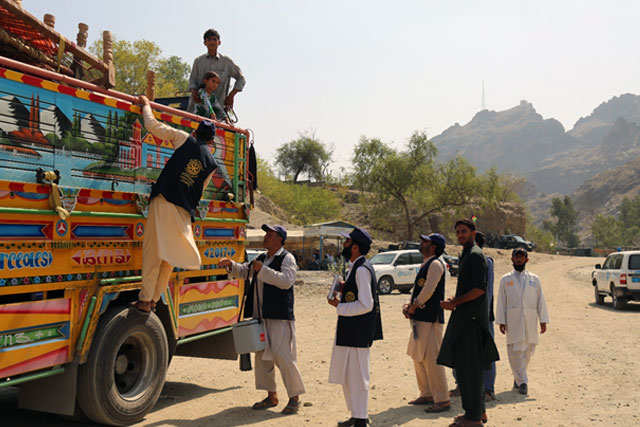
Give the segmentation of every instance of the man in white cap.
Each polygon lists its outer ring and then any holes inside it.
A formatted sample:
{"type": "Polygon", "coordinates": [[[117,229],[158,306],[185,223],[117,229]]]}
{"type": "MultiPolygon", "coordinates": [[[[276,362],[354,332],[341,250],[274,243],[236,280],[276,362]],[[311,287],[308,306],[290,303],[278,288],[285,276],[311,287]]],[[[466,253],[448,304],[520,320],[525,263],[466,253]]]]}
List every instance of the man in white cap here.
{"type": "Polygon", "coordinates": [[[338,320],[330,367],[329,382],[342,385],[345,399],[352,417],[337,424],[341,427],[365,427],[368,421],[368,398],[370,370],[370,348],[374,340],[382,339],[382,329],[379,303],[376,288],[377,283],[374,269],[365,257],[371,247],[371,238],[365,230],[356,227],[351,233],[343,235],[347,238],[343,246],[342,256],[350,262],[346,280],[339,291],[335,291],[328,303],[337,308],[338,320]],[[340,299],[336,297],[340,292],[340,299]]]}
{"type": "Polygon", "coordinates": [[[507,335],[507,346],[509,361],[514,377],[514,388],[518,390],[520,394],[528,394],[528,379],[526,370],[538,342],[537,324],[540,323],[540,333],[545,334],[549,317],[539,277],[535,274],[525,270],[525,266],[528,261],[528,252],[523,248],[517,248],[512,251],[512,261],[514,269],[502,277],[500,283],[496,311],[496,321],[501,332],[507,335]]]}
{"type": "Polygon", "coordinates": [[[230,269],[231,275],[241,278],[247,278],[252,271],[254,278],[251,282],[245,307],[245,316],[264,320],[266,344],[266,349],[255,354],[255,373],[256,389],[268,391],[267,397],[253,405],[251,409],[260,410],[278,406],[275,377],[275,366],[279,367],[289,400],[282,413],[288,415],[297,413],[300,406],[299,396],[306,391],[296,362],[296,337],[294,311],[294,285],[297,267],[295,257],[283,248],[287,235],[286,229],[279,225],[272,226],[265,224],[261,228],[266,232],[263,243],[268,252],[259,256],[252,262],[240,264],[226,258],[220,259],[218,266],[230,269]]]}

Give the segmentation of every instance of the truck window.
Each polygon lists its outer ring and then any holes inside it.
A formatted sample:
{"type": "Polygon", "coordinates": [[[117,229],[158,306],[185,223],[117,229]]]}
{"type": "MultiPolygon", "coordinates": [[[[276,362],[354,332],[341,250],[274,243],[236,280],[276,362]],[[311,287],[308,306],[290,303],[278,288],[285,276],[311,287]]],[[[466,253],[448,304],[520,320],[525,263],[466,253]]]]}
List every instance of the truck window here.
{"type": "Polygon", "coordinates": [[[411,258],[409,253],[406,253],[399,256],[396,262],[396,265],[407,265],[411,264],[411,258]]]}
{"type": "Polygon", "coordinates": [[[628,269],[633,270],[640,270],[640,254],[635,254],[637,255],[630,255],[629,258],[628,265],[628,269]]]}
{"type": "Polygon", "coordinates": [[[411,264],[422,264],[423,260],[423,258],[420,252],[415,252],[410,254],[411,256],[411,264]]]}
{"type": "Polygon", "coordinates": [[[622,262],[624,255],[621,254],[616,256],[614,261],[613,262],[614,266],[613,264],[612,269],[618,270],[621,269],[622,263],[622,262]]]}
{"type": "Polygon", "coordinates": [[[604,264],[602,269],[611,269],[613,264],[613,261],[615,257],[615,255],[610,255],[606,260],[604,264]]]}

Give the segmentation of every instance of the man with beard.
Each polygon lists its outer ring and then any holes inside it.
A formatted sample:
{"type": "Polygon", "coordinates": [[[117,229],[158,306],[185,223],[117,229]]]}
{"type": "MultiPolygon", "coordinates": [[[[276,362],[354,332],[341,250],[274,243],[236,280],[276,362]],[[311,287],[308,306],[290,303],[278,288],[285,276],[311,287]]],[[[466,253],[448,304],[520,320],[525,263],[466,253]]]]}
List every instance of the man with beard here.
{"type": "Polygon", "coordinates": [[[492,362],[500,358],[488,328],[488,309],[486,292],[487,282],[487,261],[482,251],[475,243],[475,224],[469,219],[459,219],[454,226],[458,241],[463,247],[459,265],[458,280],[455,297],[440,302],[443,309],[452,311],[437,361],[438,363],[455,369],[462,400],[462,405],[465,413],[454,418],[453,426],[467,426],[480,425],[487,420],[483,392],[483,372],[492,362]]]}
{"type": "Polygon", "coordinates": [[[335,291],[328,303],[337,308],[338,320],[330,367],[329,382],[342,385],[345,399],[352,417],[337,424],[341,427],[365,427],[368,421],[368,398],[370,370],[370,348],[374,340],[382,340],[382,331],[380,309],[376,287],[377,283],[374,269],[364,256],[369,252],[372,240],[366,231],[356,227],[351,233],[343,235],[347,238],[343,246],[342,256],[350,262],[346,281],[342,283],[340,291],[335,291]],[[341,293],[339,300],[336,296],[341,293]]]}
{"type": "Polygon", "coordinates": [[[297,413],[300,406],[299,395],[304,393],[305,389],[296,360],[296,337],[294,313],[294,284],[297,268],[294,256],[283,248],[287,235],[286,229],[278,224],[274,226],[263,224],[262,228],[266,233],[262,243],[268,252],[259,256],[250,263],[237,263],[227,258],[222,258],[217,266],[229,269],[232,275],[244,279],[252,272],[254,278],[251,282],[248,292],[244,316],[256,319],[264,319],[266,349],[255,354],[255,377],[256,389],[268,391],[267,397],[253,405],[251,409],[258,410],[270,408],[278,404],[275,377],[275,366],[279,367],[289,400],[282,413],[288,415],[297,413]]]}
{"type": "Polygon", "coordinates": [[[516,248],[512,252],[513,271],[504,275],[500,280],[498,299],[496,310],[496,320],[502,333],[507,335],[507,346],[509,362],[514,376],[514,388],[517,388],[520,394],[528,394],[528,380],[526,370],[538,342],[537,325],[539,318],[540,326],[540,333],[544,334],[546,330],[546,325],[549,321],[545,300],[539,278],[536,274],[524,270],[528,259],[528,252],[523,248],[516,248]]]}
{"type": "Polygon", "coordinates": [[[420,396],[409,403],[414,405],[429,404],[434,405],[424,410],[428,413],[437,413],[447,411],[451,408],[445,370],[443,366],[437,364],[436,360],[442,342],[444,315],[440,302],[444,300],[445,290],[445,273],[446,269],[444,262],[440,256],[444,253],[445,245],[445,238],[436,232],[429,235],[421,235],[420,251],[423,255],[424,263],[416,275],[410,305],[403,306],[403,315],[411,320],[412,331],[408,345],[407,353],[413,359],[420,396]]]}

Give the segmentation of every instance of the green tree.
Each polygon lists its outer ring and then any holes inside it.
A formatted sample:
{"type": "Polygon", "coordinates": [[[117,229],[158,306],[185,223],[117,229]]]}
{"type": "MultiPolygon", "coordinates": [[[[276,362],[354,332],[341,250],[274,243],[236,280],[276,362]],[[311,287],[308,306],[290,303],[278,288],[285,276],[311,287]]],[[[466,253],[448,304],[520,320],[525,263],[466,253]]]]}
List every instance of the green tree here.
{"type": "Polygon", "coordinates": [[[406,238],[410,240],[415,237],[414,230],[421,221],[430,219],[434,215],[457,209],[468,205],[481,188],[482,182],[477,176],[474,168],[463,158],[455,157],[445,163],[436,163],[435,158],[437,150],[424,132],[414,132],[409,139],[406,151],[395,150],[378,139],[369,139],[363,136],[355,148],[352,161],[354,169],[354,185],[367,192],[363,200],[377,225],[393,229],[399,220],[406,225],[406,238]]]}
{"type": "Polygon", "coordinates": [[[576,230],[576,226],[578,213],[573,204],[572,200],[569,196],[565,196],[564,199],[557,197],[552,199],[552,206],[550,210],[550,215],[555,218],[555,222],[546,219],[543,223],[543,228],[553,234],[557,240],[563,243],[568,247],[577,247],[580,243],[576,230]]]}
{"type": "Polygon", "coordinates": [[[596,246],[604,246],[606,247],[622,245],[622,238],[624,227],[622,221],[617,220],[614,216],[608,215],[597,215],[591,227],[591,231],[594,238],[596,246]]]}
{"type": "Polygon", "coordinates": [[[260,184],[261,192],[283,210],[288,216],[287,221],[303,225],[336,219],[340,214],[340,205],[336,196],[329,190],[319,187],[311,187],[304,185],[297,185],[279,180],[266,162],[258,157],[257,165],[258,177],[260,184]]]}
{"type": "Polygon", "coordinates": [[[312,131],[305,134],[300,134],[299,138],[284,144],[277,149],[275,163],[279,167],[280,171],[284,176],[289,175],[293,176],[293,183],[296,183],[300,175],[304,173],[317,181],[321,181],[328,175],[328,167],[331,161],[332,149],[317,139],[312,131]]]}
{"type": "MultiPolygon", "coordinates": [[[[116,70],[116,84],[114,89],[129,94],[144,94],[147,86],[146,74],[148,70],[156,71],[156,97],[174,96],[175,93],[188,90],[188,76],[190,72],[190,66],[175,55],[164,59],[161,48],[154,42],[146,40],[130,41],[118,39],[114,37],[113,46],[114,65],[116,70]]],[[[103,40],[96,40],[89,50],[97,56],[102,57],[103,47],[103,40]]]]}

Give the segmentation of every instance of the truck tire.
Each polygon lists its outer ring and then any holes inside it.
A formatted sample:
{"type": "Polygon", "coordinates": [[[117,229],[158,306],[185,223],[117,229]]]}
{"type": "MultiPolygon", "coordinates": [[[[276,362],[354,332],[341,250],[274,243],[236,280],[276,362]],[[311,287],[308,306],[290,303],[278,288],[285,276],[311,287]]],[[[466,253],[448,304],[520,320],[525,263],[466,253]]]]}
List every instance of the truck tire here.
{"type": "Polygon", "coordinates": [[[605,296],[600,293],[597,286],[597,283],[594,279],[593,283],[595,296],[595,303],[598,305],[603,305],[604,303],[605,296]]]}
{"type": "Polygon", "coordinates": [[[161,321],[154,313],[144,315],[129,307],[113,307],[102,316],[96,330],[87,361],[79,367],[78,378],[78,403],[86,416],[96,423],[121,426],[131,424],[142,419],[155,405],[160,395],[164,383],[168,365],[168,343],[161,321]]]}
{"type": "Polygon", "coordinates": [[[392,277],[387,275],[385,275],[378,280],[378,293],[381,294],[390,294],[393,289],[394,285],[394,282],[392,277]]]}
{"type": "Polygon", "coordinates": [[[626,299],[622,298],[619,298],[616,294],[615,289],[612,285],[611,291],[612,301],[612,307],[616,310],[620,310],[625,308],[626,304],[626,299]]]}

